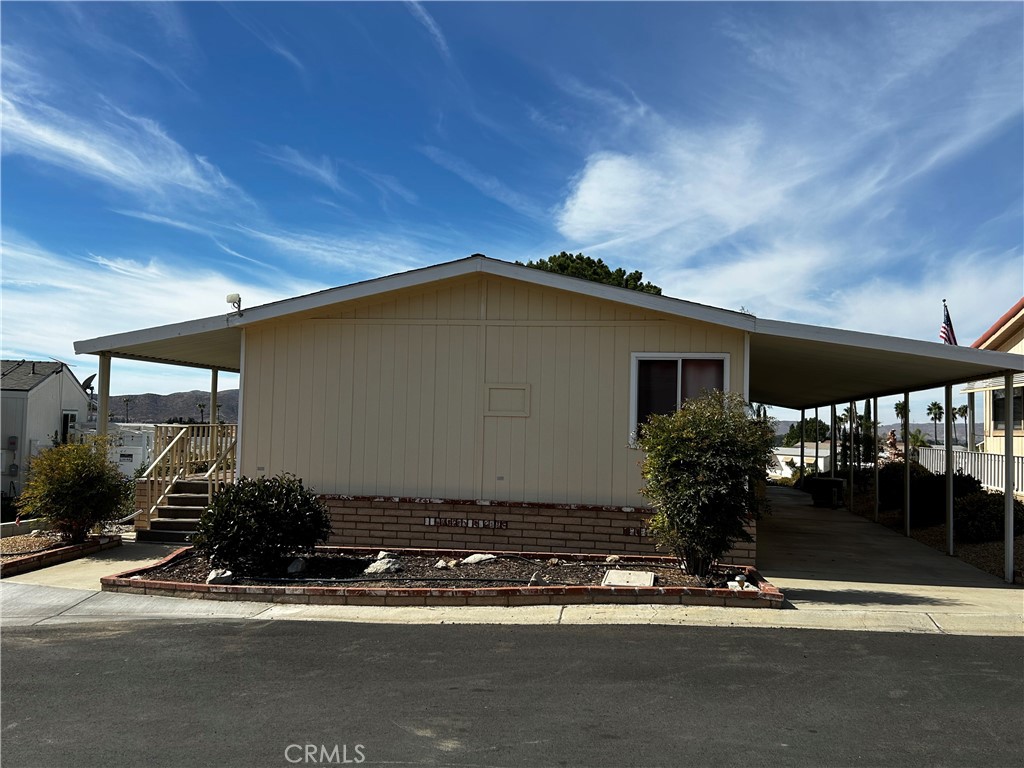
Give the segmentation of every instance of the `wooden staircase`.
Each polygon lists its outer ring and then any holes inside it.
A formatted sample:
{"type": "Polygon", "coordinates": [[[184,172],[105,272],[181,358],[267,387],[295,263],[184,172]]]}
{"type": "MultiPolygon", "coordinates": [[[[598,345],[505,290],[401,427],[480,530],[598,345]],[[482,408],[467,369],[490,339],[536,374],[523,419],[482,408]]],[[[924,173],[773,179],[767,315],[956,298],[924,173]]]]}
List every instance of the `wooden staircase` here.
{"type": "Polygon", "coordinates": [[[215,491],[235,479],[237,424],[191,424],[187,425],[156,425],[154,447],[158,455],[137,482],[136,488],[140,514],[136,518],[136,541],[188,544],[197,530],[200,516],[211,500],[215,491]]]}
{"type": "Polygon", "coordinates": [[[140,529],[135,532],[137,541],[160,543],[177,543],[188,544],[198,528],[199,519],[208,502],[208,482],[204,480],[177,480],[156,510],[157,516],[149,519],[149,529],[140,529]]]}

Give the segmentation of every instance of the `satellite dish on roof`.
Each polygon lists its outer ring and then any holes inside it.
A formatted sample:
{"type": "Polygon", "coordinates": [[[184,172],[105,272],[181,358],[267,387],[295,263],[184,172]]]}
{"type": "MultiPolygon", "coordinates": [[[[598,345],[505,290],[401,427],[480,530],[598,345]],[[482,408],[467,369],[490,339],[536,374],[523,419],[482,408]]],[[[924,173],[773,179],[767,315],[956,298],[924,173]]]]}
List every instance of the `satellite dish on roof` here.
{"type": "Polygon", "coordinates": [[[92,389],[92,383],[95,378],[97,374],[92,374],[83,381],[81,386],[83,390],[88,391],[92,389]]]}

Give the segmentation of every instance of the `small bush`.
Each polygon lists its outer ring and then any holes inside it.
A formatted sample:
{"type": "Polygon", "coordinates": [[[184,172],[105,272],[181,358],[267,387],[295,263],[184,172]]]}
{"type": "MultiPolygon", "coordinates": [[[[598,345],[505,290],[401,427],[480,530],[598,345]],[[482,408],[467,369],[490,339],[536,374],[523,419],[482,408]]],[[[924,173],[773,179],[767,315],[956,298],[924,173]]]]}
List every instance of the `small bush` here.
{"type": "Polygon", "coordinates": [[[134,499],[134,481],[124,476],[107,457],[107,440],[94,438],[78,444],[68,443],[44,450],[31,459],[27,482],[17,502],[21,515],[28,517],[41,517],[48,521],[52,530],[71,543],[82,542],[94,526],[111,521],[129,513],[134,499]]]}
{"type": "Polygon", "coordinates": [[[751,537],[743,527],[746,522],[757,519],[765,501],[756,491],[756,484],[764,482],[767,468],[772,460],[774,428],[772,419],[750,417],[743,398],[733,393],[711,392],[684,402],[679,410],[664,416],[653,415],[640,431],[637,443],[646,454],[641,467],[646,486],[641,492],[651,501],[655,511],[648,525],[659,547],[673,552],[682,562],[690,574],[706,579],[714,563],[738,541],[750,541],[751,537]]]}
{"type": "MultiPolygon", "coordinates": [[[[981,491],[956,500],[954,511],[954,531],[957,541],[970,543],[974,542],[1001,541],[1004,535],[1005,493],[992,493],[981,491]]],[[[1013,503],[1013,520],[1014,534],[1018,535],[1024,532],[1024,504],[1015,499],[1013,503]]]]}
{"type": "Polygon", "coordinates": [[[313,491],[304,487],[301,479],[287,473],[271,478],[243,478],[219,491],[201,517],[193,542],[197,551],[208,556],[213,566],[251,575],[263,575],[273,572],[285,556],[308,553],[319,543],[326,541],[331,531],[330,517],[326,507],[313,491]]]}

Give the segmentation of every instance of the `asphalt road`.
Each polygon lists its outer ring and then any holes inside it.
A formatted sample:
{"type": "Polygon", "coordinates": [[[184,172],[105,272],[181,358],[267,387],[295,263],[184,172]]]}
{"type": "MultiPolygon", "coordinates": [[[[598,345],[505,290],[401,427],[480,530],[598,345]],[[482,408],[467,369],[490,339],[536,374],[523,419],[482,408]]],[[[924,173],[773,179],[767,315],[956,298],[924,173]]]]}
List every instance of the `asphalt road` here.
{"type": "Polygon", "coordinates": [[[2,768],[213,766],[254,768],[351,764],[402,766],[986,766],[1020,766],[1024,760],[1024,639],[772,629],[641,626],[401,626],[248,621],[153,622],[5,628],[3,632],[0,724],[2,768]]]}

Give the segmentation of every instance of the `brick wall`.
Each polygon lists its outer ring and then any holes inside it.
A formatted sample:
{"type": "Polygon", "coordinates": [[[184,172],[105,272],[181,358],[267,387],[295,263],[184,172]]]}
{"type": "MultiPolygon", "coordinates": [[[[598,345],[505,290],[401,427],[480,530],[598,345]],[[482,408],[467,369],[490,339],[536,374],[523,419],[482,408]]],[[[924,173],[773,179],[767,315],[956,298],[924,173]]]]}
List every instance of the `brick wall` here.
{"type": "MultiPolygon", "coordinates": [[[[480,550],[572,552],[619,554],[656,554],[654,542],[643,533],[650,511],[642,508],[571,505],[557,505],[384,497],[323,496],[330,511],[333,531],[329,543],[335,545],[393,548],[405,547],[480,550]]],[[[754,565],[756,543],[740,544],[722,560],[729,563],[754,565]]],[[[747,530],[757,535],[752,523],[747,530]]]]}

